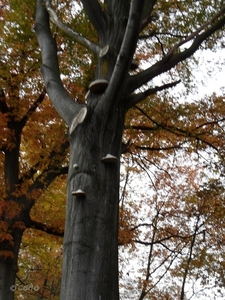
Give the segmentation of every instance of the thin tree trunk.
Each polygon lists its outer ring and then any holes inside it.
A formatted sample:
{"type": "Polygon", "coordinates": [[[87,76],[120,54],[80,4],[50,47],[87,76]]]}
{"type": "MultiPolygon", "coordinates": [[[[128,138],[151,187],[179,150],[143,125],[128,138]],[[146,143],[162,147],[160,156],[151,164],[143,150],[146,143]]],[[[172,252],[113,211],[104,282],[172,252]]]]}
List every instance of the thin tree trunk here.
{"type": "Polygon", "coordinates": [[[195,244],[197,234],[199,227],[199,221],[200,217],[198,216],[196,221],[194,233],[191,241],[190,250],[188,258],[186,268],[185,266],[184,274],[182,282],[181,293],[180,300],[184,300],[185,298],[185,287],[188,276],[188,273],[190,269],[190,266],[192,259],[193,252],[195,244]]]}
{"type": "Polygon", "coordinates": [[[4,253],[3,247],[1,246],[0,268],[0,299],[5,300],[13,300],[14,298],[15,284],[16,274],[18,270],[18,255],[23,232],[19,229],[14,229],[14,230],[11,234],[13,238],[13,243],[7,242],[2,242],[5,244],[5,254],[4,253]],[[9,253],[9,252],[6,252],[6,251],[10,251],[10,254],[13,257],[8,257],[9,253]],[[3,256],[6,255],[6,257],[3,256]]]}

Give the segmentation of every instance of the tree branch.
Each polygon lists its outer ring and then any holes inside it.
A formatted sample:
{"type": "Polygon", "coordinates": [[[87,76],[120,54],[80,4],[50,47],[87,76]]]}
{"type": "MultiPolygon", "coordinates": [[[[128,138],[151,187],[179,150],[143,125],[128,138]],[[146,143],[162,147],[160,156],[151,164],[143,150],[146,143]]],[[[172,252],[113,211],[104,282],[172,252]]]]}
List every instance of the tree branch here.
{"type": "Polygon", "coordinates": [[[82,36],[73,30],[61,21],[58,17],[55,11],[52,9],[51,2],[50,0],[45,0],[46,8],[48,12],[53,23],[59,27],[60,29],[73,38],[80,44],[91,51],[92,52],[96,55],[98,55],[100,50],[100,47],[97,45],[93,43],[86,38],[82,36]]]}
{"type": "Polygon", "coordinates": [[[143,6],[145,0],[133,0],[130,7],[129,17],[124,36],[123,40],[117,59],[111,78],[109,85],[106,92],[107,93],[107,97],[112,98],[116,98],[115,95],[118,91],[121,86],[122,86],[121,81],[122,77],[126,81],[126,74],[128,73],[135,49],[136,45],[136,42],[138,38],[140,25],[143,6]]]}
{"type": "Polygon", "coordinates": [[[154,147],[140,146],[134,145],[133,144],[134,148],[142,150],[155,151],[165,151],[177,149],[181,149],[181,144],[177,144],[179,145],[175,145],[164,147],[154,147]]]}
{"type": "Polygon", "coordinates": [[[56,43],[52,36],[49,26],[49,17],[48,13],[43,5],[42,0],[37,0],[36,20],[35,29],[39,44],[41,49],[42,59],[43,64],[41,69],[45,84],[47,92],[56,109],[59,114],[69,126],[72,121],[75,114],[77,114],[81,107],[81,105],[75,102],[68,94],[64,87],[60,78],[60,74],[59,70],[57,54],[57,48],[56,43]]]}
{"type": "Polygon", "coordinates": [[[81,0],[81,1],[86,12],[90,20],[97,32],[99,36],[100,40],[103,39],[105,30],[107,25],[106,20],[107,19],[106,16],[99,3],[97,0],[81,0]]]}
{"type": "MultiPolygon", "coordinates": [[[[195,133],[194,131],[197,130],[202,127],[202,126],[198,126],[190,132],[188,129],[185,129],[159,123],[155,120],[151,118],[148,114],[146,114],[144,110],[137,106],[134,107],[141,112],[148,119],[154,124],[156,125],[156,127],[152,127],[144,125],[140,126],[136,125],[138,126],[133,125],[132,127],[133,129],[142,130],[149,130],[154,131],[152,130],[157,130],[157,128],[161,128],[169,132],[178,136],[185,137],[190,140],[195,138],[196,142],[200,142],[212,148],[218,152],[218,148],[214,145],[208,141],[204,139],[204,132],[195,133]]],[[[211,122],[205,122],[203,126],[212,125],[214,124],[218,124],[218,122],[223,121],[224,118],[219,119],[219,120],[211,122]]],[[[173,148],[176,148],[181,147],[181,143],[179,147],[179,145],[177,145],[173,148]]],[[[152,150],[146,148],[142,150],[152,150]]]]}
{"type": "Polygon", "coordinates": [[[142,14],[142,19],[140,28],[140,32],[149,24],[154,20],[156,19],[156,15],[151,15],[153,8],[156,2],[156,0],[145,0],[144,6],[142,14]]]}
{"type": "Polygon", "coordinates": [[[0,112],[4,114],[5,113],[9,112],[9,109],[6,103],[6,99],[5,94],[3,89],[1,89],[0,92],[0,112]]]}
{"type": "Polygon", "coordinates": [[[36,110],[38,106],[42,103],[45,97],[46,93],[45,87],[44,89],[37,99],[36,100],[32,105],[27,112],[20,121],[21,130],[24,127],[31,116],[36,110]]]}
{"type": "Polygon", "coordinates": [[[163,90],[174,87],[175,86],[182,81],[180,80],[176,81],[171,83],[165,84],[161,86],[156,86],[153,88],[151,88],[143,92],[136,94],[130,96],[127,101],[128,103],[128,109],[138,103],[142,101],[149,96],[163,90]]]}
{"type": "Polygon", "coordinates": [[[68,172],[68,166],[59,168],[61,167],[48,166],[48,168],[41,173],[35,180],[31,185],[28,190],[27,194],[30,195],[29,203],[28,202],[27,209],[29,211],[31,209],[34,203],[34,200],[39,197],[41,193],[40,191],[42,191],[52,183],[55,178],[61,175],[69,173],[68,172]]]}
{"type": "MultiPolygon", "coordinates": [[[[49,154],[47,158],[48,161],[51,162],[51,166],[54,166],[59,165],[58,169],[62,168],[61,166],[64,158],[68,149],[69,145],[69,141],[67,139],[65,142],[60,145],[60,151],[56,153],[57,152],[53,149],[49,154]],[[57,158],[60,156],[61,158],[62,156],[62,160],[57,158]]],[[[39,161],[28,171],[20,178],[19,183],[21,186],[25,181],[29,180],[32,180],[37,171],[41,169],[40,166],[42,162],[42,161],[40,158],[39,161]]],[[[45,171],[43,172],[47,172],[50,162],[46,167],[45,171]]],[[[65,170],[64,171],[63,169],[62,174],[65,174],[65,170]]]]}
{"type": "Polygon", "coordinates": [[[199,36],[199,33],[212,24],[220,17],[225,13],[225,7],[219,11],[214,17],[207,22],[205,23],[197,29],[197,30],[187,37],[182,41],[177,44],[171,49],[167,55],[168,56],[172,56],[179,48],[181,46],[195,38],[199,36]]]}
{"type": "Polygon", "coordinates": [[[220,29],[225,25],[225,16],[224,14],[225,10],[225,6],[220,12],[215,15],[212,19],[203,25],[197,30],[183,41],[177,44],[170,50],[166,56],[165,56],[159,61],[144,71],[136,75],[134,75],[130,78],[128,88],[130,94],[136,89],[145,84],[152,79],[157,76],[171,69],[181,62],[185,60],[194,54],[198,49],[201,44],[210,36],[220,29]],[[181,52],[175,53],[182,44],[192,41],[190,40],[194,40],[190,47],[181,52]],[[210,28],[206,29],[203,33],[199,34],[199,32],[206,28],[208,26],[213,24],[210,28]],[[220,16],[222,18],[215,22],[220,16]]]}
{"type": "Polygon", "coordinates": [[[152,31],[152,32],[148,34],[144,34],[139,36],[139,40],[143,40],[153,37],[162,36],[166,36],[178,38],[180,39],[181,38],[187,38],[187,36],[185,35],[178,34],[167,32],[162,32],[152,31]]]}
{"type": "Polygon", "coordinates": [[[190,270],[190,266],[192,259],[193,255],[193,250],[195,245],[196,237],[198,233],[199,226],[198,225],[200,217],[199,215],[197,218],[197,220],[195,226],[195,231],[194,229],[193,237],[191,241],[190,250],[187,261],[186,265],[184,269],[184,274],[182,283],[181,294],[180,299],[183,300],[185,299],[185,286],[188,274],[188,273],[190,270]]]}
{"type": "Polygon", "coordinates": [[[26,221],[25,226],[26,224],[26,228],[30,228],[43,231],[43,232],[56,236],[63,237],[64,235],[64,231],[65,230],[43,224],[42,222],[35,221],[30,218],[30,219],[26,221]]]}

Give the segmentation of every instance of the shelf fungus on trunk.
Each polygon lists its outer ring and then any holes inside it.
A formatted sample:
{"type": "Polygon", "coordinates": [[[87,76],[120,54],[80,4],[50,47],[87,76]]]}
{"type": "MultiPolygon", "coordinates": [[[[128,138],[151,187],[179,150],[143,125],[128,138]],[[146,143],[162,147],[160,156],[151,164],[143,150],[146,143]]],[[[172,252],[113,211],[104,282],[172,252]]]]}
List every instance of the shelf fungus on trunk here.
{"type": "Polygon", "coordinates": [[[80,168],[79,167],[78,164],[73,164],[73,168],[76,170],[80,168]]]}
{"type": "Polygon", "coordinates": [[[85,95],[85,100],[87,100],[87,98],[88,98],[90,94],[90,90],[89,89],[85,95]]]}
{"type": "Polygon", "coordinates": [[[90,83],[89,88],[90,92],[95,93],[104,93],[104,92],[106,89],[108,85],[108,81],[104,79],[98,79],[90,83]]]}
{"type": "Polygon", "coordinates": [[[106,45],[106,46],[102,48],[99,54],[99,57],[103,58],[101,57],[103,57],[108,53],[109,49],[109,45],[106,45]]]}
{"type": "Polygon", "coordinates": [[[85,196],[85,192],[80,189],[79,189],[75,191],[72,191],[72,195],[77,197],[78,198],[86,197],[85,196]]]}
{"type": "Polygon", "coordinates": [[[100,160],[104,163],[117,163],[118,162],[118,158],[117,157],[110,154],[108,154],[100,160]]]}
{"type": "Polygon", "coordinates": [[[78,124],[81,124],[84,120],[86,116],[87,112],[87,108],[85,105],[83,108],[82,107],[76,116],[75,116],[71,124],[69,131],[69,132],[71,135],[73,131],[74,131],[78,124]]]}

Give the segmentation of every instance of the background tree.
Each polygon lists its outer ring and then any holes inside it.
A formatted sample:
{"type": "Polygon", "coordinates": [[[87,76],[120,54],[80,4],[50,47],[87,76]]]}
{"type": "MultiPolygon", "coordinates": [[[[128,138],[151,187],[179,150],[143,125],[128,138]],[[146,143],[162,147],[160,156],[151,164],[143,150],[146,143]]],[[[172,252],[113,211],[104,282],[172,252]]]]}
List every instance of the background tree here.
{"type": "MultiPolygon", "coordinates": [[[[15,299],[22,300],[45,298],[43,299],[59,299],[61,279],[62,249],[62,237],[51,235],[43,231],[31,228],[25,230],[20,247],[18,262],[18,271],[16,275],[16,282],[15,299]]],[[[65,176],[54,179],[54,181],[37,200],[30,213],[31,218],[36,221],[48,224],[49,227],[58,229],[63,228],[64,224],[65,206],[65,176]]]]}
{"type": "MultiPolygon", "coordinates": [[[[140,164],[150,173],[151,182],[140,172],[134,182],[139,182],[137,191],[124,202],[124,210],[129,212],[132,217],[127,226],[123,228],[124,243],[120,250],[120,257],[121,292],[123,299],[197,299],[199,295],[209,298],[223,299],[224,288],[222,271],[224,264],[223,256],[224,246],[223,240],[224,224],[223,214],[224,206],[224,186],[221,181],[205,177],[209,170],[206,171],[205,161],[201,161],[198,157],[183,149],[179,153],[168,154],[167,160],[162,164],[155,164],[155,167],[143,157],[144,162],[140,164]],[[203,175],[205,184],[202,183],[203,175]]],[[[129,185],[132,178],[126,183],[129,185]]],[[[134,171],[134,165],[130,162],[134,171]]]]}
{"type": "MultiPolygon", "coordinates": [[[[221,29],[225,24],[224,8],[219,0],[212,7],[211,2],[188,1],[184,3],[176,1],[172,2],[139,0],[127,1],[80,1],[83,8],[96,32],[92,39],[88,39],[77,31],[70,28],[61,21],[51,7],[50,1],[38,1],[35,28],[42,54],[42,72],[48,94],[58,112],[69,127],[70,149],[70,163],[68,177],[66,228],[64,240],[64,255],[61,299],[118,299],[118,256],[117,252],[118,238],[119,182],[119,165],[125,117],[130,108],[147,99],[147,106],[152,104],[150,96],[159,91],[176,85],[182,79],[188,78],[189,70],[186,61],[200,47],[211,47],[221,36],[221,29]],[[69,96],[61,82],[57,56],[57,47],[49,26],[49,14],[56,25],[71,36],[79,43],[94,54],[96,58],[93,62],[96,68],[95,79],[90,85],[85,104],[78,103],[69,96]],[[160,86],[155,86],[153,79],[166,72],[160,86]],[[149,61],[149,67],[142,69],[138,67],[135,57],[140,60],[140,66],[149,61]]],[[[178,136],[194,138],[201,143],[207,143],[206,138],[202,141],[198,126],[186,131],[169,123],[171,115],[161,125],[155,121],[155,117],[136,107],[141,114],[146,117],[156,126],[162,126],[172,134],[176,132],[178,136]]],[[[141,300],[149,290],[149,277],[147,276],[142,289],[141,300]]],[[[191,235],[191,244],[199,226],[198,222],[191,235]]],[[[76,15],[77,7],[71,3],[71,12],[76,15]]],[[[186,274],[186,270],[182,281],[185,286],[186,274]]],[[[183,297],[183,287],[180,295],[183,297]]],[[[147,275],[150,274],[148,266],[147,275]]],[[[205,127],[200,123],[200,128],[205,127]]]]}
{"type": "MultiPolygon", "coordinates": [[[[41,211],[39,206],[39,214],[34,209],[30,215],[32,208],[43,192],[57,176],[67,173],[67,162],[68,142],[65,125],[58,116],[47,97],[39,74],[40,60],[37,48],[37,42],[32,28],[33,24],[32,14],[35,9],[35,4],[30,1],[15,1],[1,1],[0,14],[0,91],[0,123],[1,127],[0,134],[0,171],[1,181],[0,192],[1,196],[0,203],[0,299],[13,299],[13,292],[9,289],[15,282],[15,277],[18,270],[18,254],[22,236],[27,228],[35,228],[53,234],[62,236],[63,230],[63,220],[58,217],[53,222],[49,216],[40,215],[41,211]]],[[[31,234],[30,241],[35,238],[35,234],[31,234]]],[[[74,89],[72,82],[69,88],[74,89]]]]}

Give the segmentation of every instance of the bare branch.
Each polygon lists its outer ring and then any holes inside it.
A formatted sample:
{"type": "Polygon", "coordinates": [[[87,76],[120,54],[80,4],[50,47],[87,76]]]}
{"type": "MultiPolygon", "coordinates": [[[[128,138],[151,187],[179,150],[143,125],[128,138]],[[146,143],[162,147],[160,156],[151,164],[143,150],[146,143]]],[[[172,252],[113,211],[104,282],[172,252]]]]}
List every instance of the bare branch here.
{"type": "Polygon", "coordinates": [[[57,15],[56,12],[52,9],[51,2],[50,0],[45,0],[46,8],[48,12],[53,23],[59,27],[60,29],[73,38],[80,44],[95,54],[98,55],[100,48],[99,46],[93,43],[86,38],[76,32],[69,27],[60,20],[57,15]]]}
{"type": "MultiPolygon", "coordinates": [[[[48,168],[41,173],[35,180],[28,190],[28,195],[34,195],[33,194],[37,195],[37,199],[39,197],[43,190],[47,187],[53,182],[55,178],[61,175],[69,173],[68,172],[68,167],[61,167],[48,166],[48,168]],[[37,191],[41,191],[41,193],[34,193],[37,191]]],[[[34,200],[33,196],[32,196],[28,203],[27,204],[27,209],[31,209],[34,203],[35,198],[34,200]]]]}
{"type": "Polygon", "coordinates": [[[212,24],[220,17],[225,13],[225,7],[224,7],[211,19],[207,22],[205,23],[201,26],[195,31],[190,35],[187,37],[182,41],[177,44],[171,49],[167,55],[168,57],[173,55],[179,48],[179,47],[192,40],[196,37],[198,37],[200,32],[204,30],[209,26],[212,24]]]}
{"type": "Polygon", "coordinates": [[[156,37],[157,39],[157,36],[167,36],[177,38],[188,38],[186,37],[188,36],[179,34],[168,32],[161,32],[153,31],[148,34],[143,34],[139,36],[139,40],[143,40],[148,39],[152,37],[156,37]]]}
{"type": "Polygon", "coordinates": [[[106,15],[102,9],[98,1],[96,0],[81,0],[81,1],[86,12],[90,20],[97,32],[99,36],[100,40],[104,37],[104,32],[106,28],[107,23],[106,22],[106,15]]]}
{"type": "MultiPolygon", "coordinates": [[[[205,139],[204,138],[204,132],[194,132],[203,126],[201,126],[201,125],[196,127],[196,128],[191,131],[187,128],[180,128],[172,126],[159,123],[148,115],[149,114],[146,114],[144,110],[137,106],[135,106],[142,114],[146,116],[146,118],[150,120],[155,126],[156,127],[145,125],[140,125],[142,126],[137,125],[133,125],[132,128],[134,129],[141,130],[145,130],[154,131],[159,129],[157,128],[161,128],[173,134],[175,134],[179,137],[185,137],[190,140],[192,140],[190,139],[196,140],[196,144],[200,142],[212,148],[217,151],[218,151],[218,147],[214,145],[205,139]]],[[[203,125],[204,126],[216,124],[217,124],[225,119],[221,118],[216,121],[209,122],[205,122],[203,125]]],[[[177,144],[172,147],[172,148],[176,149],[182,147],[182,144],[177,144]]],[[[142,149],[145,150],[150,150],[153,148],[149,148],[149,149],[146,147],[142,149]]],[[[171,150],[169,149],[163,149],[166,150],[171,150]]],[[[144,146],[140,146],[138,147],[142,147],[144,146]]]]}
{"type": "Polygon", "coordinates": [[[142,16],[141,26],[140,27],[140,32],[149,24],[154,20],[158,17],[155,15],[151,15],[153,8],[156,2],[156,0],[145,0],[142,16]]]}
{"type": "Polygon", "coordinates": [[[137,149],[143,150],[154,151],[165,151],[177,149],[181,149],[182,145],[180,144],[176,144],[178,145],[174,145],[165,147],[155,147],[139,146],[135,145],[133,146],[137,149]]]}
{"type": "Polygon", "coordinates": [[[193,237],[191,241],[190,249],[186,265],[184,270],[184,274],[182,283],[181,294],[180,299],[183,300],[185,299],[185,286],[188,274],[188,273],[190,270],[190,266],[193,256],[193,250],[195,245],[196,237],[198,233],[199,225],[198,225],[200,217],[199,215],[197,218],[197,220],[195,226],[195,231],[194,229],[193,237]]]}
{"type": "Polygon", "coordinates": [[[45,87],[44,89],[36,100],[31,106],[27,112],[20,121],[21,130],[24,127],[31,116],[36,110],[38,106],[42,103],[45,97],[46,93],[45,87]]]}
{"type": "Polygon", "coordinates": [[[128,108],[129,108],[140,102],[149,96],[163,90],[174,87],[175,86],[182,81],[180,80],[176,81],[171,83],[165,84],[161,86],[156,86],[145,91],[137,94],[131,95],[128,99],[128,108]]]}
{"type": "Polygon", "coordinates": [[[224,7],[220,12],[215,15],[211,20],[207,22],[192,34],[177,44],[170,50],[166,56],[165,56],[159,61],[144,71],[138,74],[131,77],[129,81],[128,89],[131,94],[135,89],[136,89],[145,84],[152,79],[157,76],[171,69],[181,62],[192,56],[198,49],[201,44],[210,36],[225,25],[225,17],[224,13],[225,9],[224,7]],[[180,52],[176,52],[180,46],[186,43],[192,41],[190,40],[194,40],[191,46],[180,52]],[[200,34],[201,30],[203,32],[200,34]],[[211,25],[211,27],[208,26],[211,25]]]}
{"type": "Polygon", "coordinates": [[[130,7],[129,17],[124,36],[123,40],[117,59],[111,78],[107,91],[108,97],[112,97],[115,98],[115,94],[119,89],[121,85],[121,78],[125,78],[123,79],[126,80],[126,73],[127,75],[132,60],[136,45],[136,42],[138,38],[141,19],[142,10],[143,8],[144,0],[133,0],[130,7]]]}
{"type": "Polygon", "coordinates": [[[31,219],[28,219],[25,224],[27,228],[30,228],[43,231],[43,232],[56,236],[63,237],[64,235],[64,230],[62,229],[46,225],[41,222],[35,221],[31,219]]]}
{"type": "Polygon", "coordinates": [[[52,35],[49,26],[49,15],[48,13],[43,5],[42,0],[37,0],[36,20],[35,29],[39,44],[41,49],[42,59],[43,64],[41,69],[45,84],[48,95],[56,109],[59,114],[68,125],[71,123],[74,116],[80,109],[81,105],[72,100],[63,86],[60,76],[59,68],[58,64],[57,49],[56,43],[52,35]]]}

